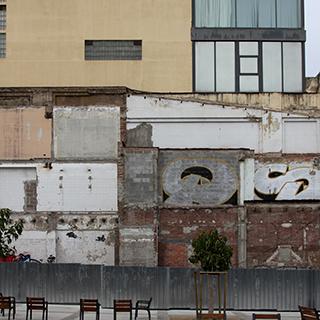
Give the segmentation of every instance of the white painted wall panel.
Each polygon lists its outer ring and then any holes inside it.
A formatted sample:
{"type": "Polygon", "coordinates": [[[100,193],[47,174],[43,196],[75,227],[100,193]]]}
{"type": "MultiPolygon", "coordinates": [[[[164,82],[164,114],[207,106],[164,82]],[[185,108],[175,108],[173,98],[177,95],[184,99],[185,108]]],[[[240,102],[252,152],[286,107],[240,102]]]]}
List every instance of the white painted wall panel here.
{"type": "Polygon", "coordinates": [[[36,180],[36,169],[34,168],[12,167],[14,168],[4,167],[0,167],[0,208],[8,208],[14,211],[23,211],[24,207],[25,199],[25,195],[24,182],[32,180],[36,180]]]}
{"type": "Polygon", "coordinates": [[[58,164],[54,163],[51,169],[40,167],[38,169],[38,211],[117,211],[117,164],[74,164],[68,163],[58,164]]]}
{"type": "MultiPolygon", "coordinates": [[[[164,148],[249,148],[259,151],[259,123],[246,121],[248,122],[192,122],[152,123],[153,131],[152,139],[155,147],[164,148]]],[[[127,127],[130,128],[134,127],[132,124],[127,127]]]]}
{"type": "Polygon", "coordinates": [[[284,143],[284,153],[314,153],[319,152],[319,137],[318,126],[319,122],[314,120],[306,120],[302,119],[298,120],[288,120],[288,119],[284,121],[284,137],[283,135],[284,143]]]}
{"type": "Polygon", "coordinates": [[[114,265],[114,242],[107,241],[111,235],[110,231],[96,231],[74,231],[74,234],[76,234],[76,238],[74,238],[67,236],[68,231],[57,231],[57,261],[60,263],[78,263],[80,262],[84,264],[99,264],[114,265]],[[106,241],[96,241],[97,238],[104,236],[106,241]]]}

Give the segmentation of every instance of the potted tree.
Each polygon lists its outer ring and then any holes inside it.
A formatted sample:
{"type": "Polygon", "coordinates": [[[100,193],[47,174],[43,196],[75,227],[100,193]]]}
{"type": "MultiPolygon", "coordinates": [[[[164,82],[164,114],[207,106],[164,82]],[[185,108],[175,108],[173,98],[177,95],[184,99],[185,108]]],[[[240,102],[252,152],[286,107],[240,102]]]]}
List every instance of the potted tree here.
{"type": "Polygon", "coordinates": [[[203,232],[196,238],[192,241],[193,253],[189,259],[190,262],[198,266],[200,266],[201,270],[194,273],[195,284],[196,306],[197,318],[200,319],[204,318],[208,319],[226,319],[226,303],[227,281],[227,271],[231,268],[232,247],[229,245],[226,237],[219,234],[218,230],[215,229],[208,232],[203,232]],[[207,297],[208,314],[203,314],[204,297],[207,297]],[[217,303],[218,313],[214,312],[215,301],[213,296],[217,296],[217,303]],[[223,304],[222,301],[222,295],[223,297],[223,304]],[[204,285],[205,281],[207,285],[204,285]]]}
{"type": "Polygon", "coordinates": [[[21,221],[13,222],[10,217],[12,213],[10,209],[2,208],[0,211],[0,262],[11,262],[13,259],[14,251],[14,247],[11,246],[11,243],[18,238],[21,234],[23,230],[23,222],[21,221]]]}

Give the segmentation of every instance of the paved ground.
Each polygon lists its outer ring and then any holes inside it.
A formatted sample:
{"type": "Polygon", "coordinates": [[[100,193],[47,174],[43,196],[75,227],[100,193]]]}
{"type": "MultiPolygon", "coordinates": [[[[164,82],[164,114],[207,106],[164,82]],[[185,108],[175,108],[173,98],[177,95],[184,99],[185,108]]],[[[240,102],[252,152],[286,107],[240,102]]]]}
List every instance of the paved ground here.
{"type": "MultiPolygon", "coordinates": [[[[79,306],[75,305],[49,305],[49,320],[70,320],[79,319],[79,306]]],[[[162,310],[152,310],[152,320],[191,320],[195,319],[195,311],[177,310],[164,311],[162,310]]],[[[245,312],[241,311],[228,311],[227,316],[227,320],[252,320],[252,312],[248,311],[245,312]]],[[[17,309],[16,320],[25,320],[26,312],[25,304],[17,304],[17,309]]],[[[296,312],[283,312],[281,315],[282,320],[300,320],[300,315],[296,312]]],[[[101,309],[101,320],[113,320],[113,309],[101,309]]],[[[138,320],[148,320],[147,314],[142,311],[139,311],[139,316],[138,320]]],[[[124,313],[118,315],[116,319],[123,320],[129,320],[129,315],[124,313]]],[[[41,312],[33,311],[33,320],[41,320],[41,312]]],[[[94,314],[90,313],[86,313],[85,320],[95,320],[94,314]]],[[[8,318],[6,317],[0,317],[0,320],[8,318]]]]}

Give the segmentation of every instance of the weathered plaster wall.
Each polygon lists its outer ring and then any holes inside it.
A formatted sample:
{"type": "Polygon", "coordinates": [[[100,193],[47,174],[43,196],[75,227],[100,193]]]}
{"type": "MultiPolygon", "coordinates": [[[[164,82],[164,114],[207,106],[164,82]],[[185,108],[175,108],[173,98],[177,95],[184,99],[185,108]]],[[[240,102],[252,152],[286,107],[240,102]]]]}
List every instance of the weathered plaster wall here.
{"type": "MultiPolygon", "coordinates": [[[[216,227],[228,237],[234,249],[233,264],[240,267],[260,265],[275,266],[279,265],[320,266],[316,253],[319,251],[320,227],[317,210],[319,158],[319,118],[304,116],[303,112],[289,113],[262,110],[267,106],[265,95],[246,95],[261,108],[218,105],[207,102],[172,100],[162,97],[134,95],[127,96],[128,90],[121,88],[108,89],[104,88],[26,89],[0,89],[0,111],[20,110],[22,106],[37,110],[30,119],[31,123],[41,115],[54,138],[49,144],[49,155],[34,159],[9,159],[0,153],[0,206],[14,209],[16,218],[24,218],[26,225],[22,238],[16,243],[17,250],[30,252],[32,256],[45,261],[50,253],[57,257],[57,262],[72,262],[137,265],[187,266],[192,240],[199,232],[216,227]]],[[[295,100],[290,96],[294,107],[300,108],[300,98],[295,100]]]]}
{"type": "Polygon", "coordinates": [[[15,214],[13,219],[23,219],[24,223],[24,230],[20,238],[14,243],[18,253],[19,252],[29,253],[34,258],[45,262],[50,254],[56,257],[56,262],[63,263],[76,263],[101,264],[114,265],[117,219],[117,214],[107,213],[92,213],[88,214],[80,213],[48,213],[44,212],[33,214],[15,214]]]}
{"type": "Polygon", "coordinates": [[[0,159],[14,159],[18,160],[40,158],[50,158],[51,154],[51,119],[45,119],[45,107],[35,108],[22,108],[10,108],[0,109],[0,159]]]}
{"type": "Polygon", "coordinates": [[[65,159],[82,160],[105,159],[111,159],[116,160],[118,156],[118,143],[120,140],[120,113],[118,107],[84,107],[80,108],[70,107],[54,108],[53,116],[54,122],[54,148],[55,158],[60,160],[65,159]]]}

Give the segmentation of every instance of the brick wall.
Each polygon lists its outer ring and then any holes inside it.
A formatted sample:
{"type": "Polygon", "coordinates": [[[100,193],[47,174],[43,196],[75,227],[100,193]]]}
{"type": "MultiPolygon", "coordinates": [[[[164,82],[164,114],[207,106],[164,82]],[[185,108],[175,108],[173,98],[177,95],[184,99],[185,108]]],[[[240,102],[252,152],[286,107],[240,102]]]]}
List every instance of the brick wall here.
{"type": "Polygon", "coordinates": [[[237,258],[238,252],[237,248],[238,234],[238,207],[230,207],[206,208],[161,208],[159,215],[159,249],[158,253],[160,266],[168,266],[185,267],[190,266],[188,259],[191,253],[191,243],[194,238],[203,231],[207,231],[215,228],[228,238],[229,242],[233,248],[232,264],[237,267],[237,258]]]}

